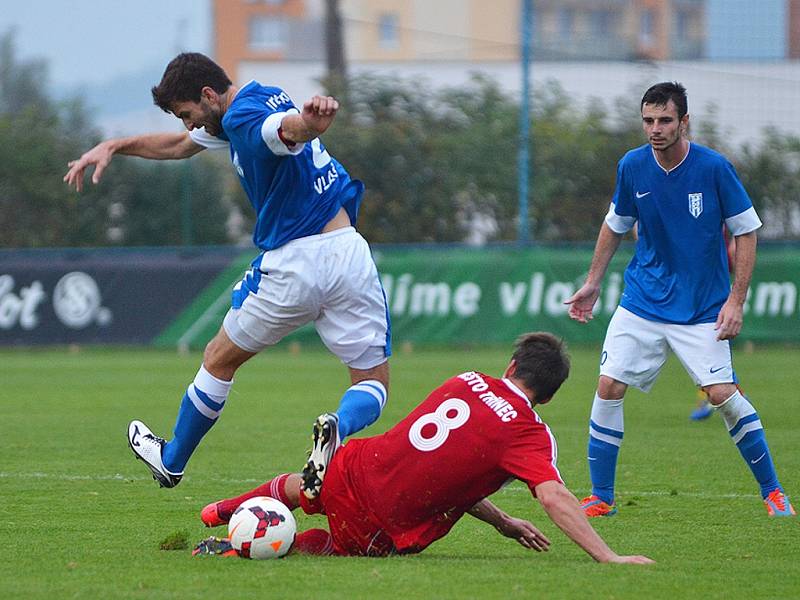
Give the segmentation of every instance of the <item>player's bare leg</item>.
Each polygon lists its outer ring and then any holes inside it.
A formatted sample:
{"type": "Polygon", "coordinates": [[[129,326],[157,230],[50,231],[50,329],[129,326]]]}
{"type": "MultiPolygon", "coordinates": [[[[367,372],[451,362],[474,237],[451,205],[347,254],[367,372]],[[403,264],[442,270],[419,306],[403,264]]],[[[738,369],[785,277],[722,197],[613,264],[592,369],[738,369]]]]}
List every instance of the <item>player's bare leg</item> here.
{"type": "Polygon", "coordinates": [[[204,351],[203,365],[211,374],[220,379],[230,381],[239,367],[257,353],[245,350],[236,345],[228,336],[224,329],[220,328],[217,334],[207,345],[204,351]]]}

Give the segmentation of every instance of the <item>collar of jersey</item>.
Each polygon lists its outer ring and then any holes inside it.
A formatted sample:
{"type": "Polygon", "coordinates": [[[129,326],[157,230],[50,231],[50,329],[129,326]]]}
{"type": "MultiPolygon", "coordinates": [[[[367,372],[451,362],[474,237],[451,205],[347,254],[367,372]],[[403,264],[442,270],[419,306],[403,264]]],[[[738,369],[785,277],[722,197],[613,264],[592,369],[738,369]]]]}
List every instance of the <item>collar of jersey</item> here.
{"type": "Polygon", "coordinates": [[[503,378],[502,380],[510,390],[525,400],[528,406],[532,408],[531,402],[524,392],[523,392],[507,378],[503,378]]]}
{"type": "MultiPolygon", "coordinates": [[[[228,108],[230,109],[239,98],[244,96],[244,94],[251,86],[259,84],[253,79],[252,79],[246,83],[238,89],[228,108]]],[[[220,135],[215,136],[226,141],[230,141],[226,134],[224,132],[225,126],[225,122],[230,110],[227,110],[222,120],[223,124],[223,131],[220,135]]]]}
{"type": "Polygon", "coordinates": [[[679,163],[669,170],[664,168],[659,162],[654,151],[651,146],[651,154],[656,164],[664,173],[668,175],[676,170],[686,161],[689,156],[691,152],[692,146],[691,142],[687,142],[688,144],[687,152],[683,158],[679,163]]]}
{"type": "Polygon", "coordinates": [[[257,83],[256,80],[252,79],[246,83],[239,87],[234,97],[231,102],[232,105],[236,100],[236,99],[243,95],[244,92],[249,88],[254,85],[258,85],[258,81],[257,83]]]}

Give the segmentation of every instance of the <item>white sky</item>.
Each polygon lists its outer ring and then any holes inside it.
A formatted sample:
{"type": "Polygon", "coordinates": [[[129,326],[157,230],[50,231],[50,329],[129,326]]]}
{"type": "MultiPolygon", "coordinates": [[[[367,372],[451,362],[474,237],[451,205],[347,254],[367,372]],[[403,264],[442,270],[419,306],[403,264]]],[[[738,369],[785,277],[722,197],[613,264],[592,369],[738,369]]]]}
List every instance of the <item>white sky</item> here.
{"type": "Polygon", "coordinates": [[[168,61],[180,50],[210,51],[210,0],[2,0],[0,10],[0,32],[16,27],[16,49],[21,58],[45,58],[50,64],[50,82],[59,88],[73,89],[88,84],[101,84],[120,77],[155,70],[159,75],[168,61]]]}

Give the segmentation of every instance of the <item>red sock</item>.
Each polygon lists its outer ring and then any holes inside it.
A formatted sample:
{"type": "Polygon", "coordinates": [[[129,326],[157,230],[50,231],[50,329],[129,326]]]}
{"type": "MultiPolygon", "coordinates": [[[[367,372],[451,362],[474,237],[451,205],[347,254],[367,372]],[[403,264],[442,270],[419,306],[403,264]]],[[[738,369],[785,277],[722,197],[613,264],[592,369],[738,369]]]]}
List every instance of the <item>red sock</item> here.
{"type": "Polygon", "coordinates": [[[285,492],[285,484],[290,474],[286,473],[278,476],[251,490],[239,496],[233,498],[222,500],[217,503],[217,511],[220,518],[224,521],[229,521],[233,513],[241,503],[251,498],[262,496],[267,496],[276,499],[285,504],[290,508],[294,508],[290,503],[285,492]]]}
{"type": "Polygon", "coordinates": [[[329,532],[323,529],[314,528],[297,534],[293,548],[294,551],[306,554],[326,556],[334,554],[333,540],[329,532]]]}

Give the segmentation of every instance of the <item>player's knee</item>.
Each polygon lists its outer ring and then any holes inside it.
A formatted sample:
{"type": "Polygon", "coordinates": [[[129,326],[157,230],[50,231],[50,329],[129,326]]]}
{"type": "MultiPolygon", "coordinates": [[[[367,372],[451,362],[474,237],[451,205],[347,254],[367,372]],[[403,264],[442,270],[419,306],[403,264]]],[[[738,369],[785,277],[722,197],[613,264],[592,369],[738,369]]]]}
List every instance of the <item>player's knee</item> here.
{"type": "Polygon", "coordinates": [[[208,368],[211,364],[213,362],[214,350],[213,346],[214,340],[211,340],[205,347],[203,353],[203,364],[208,368]]]}
{"type": "Polygon", "coordinates": [[[735,393],[738,389],[736,385],[732,383],[723,383],[721,384],[717,384],[706,386],[703,390],[708,394],[708,398],[712,405],[718,406],[723,403],[735,393]]]}
{"type": "Polygon", "coordinates": [[[294,509],[301,506],[301,490],[302,476],[297,473],[291,473],[286,479],[284,483],[284,496],[290,509],[294,509]]]}
{"type": "Polygon", "coordinates": [[[226,381],[231,380],[237,369],[247,360],[255,354],[238,347],[222,332],[221,332],[206,345],[203,355],[203,365],[209,373],[216,377],[226,381]]]}
{"type": "Polygon", "coordinates": [[[351,375],[351,383],[355,384],[361,381],[368,380],[376,380],[381,382],[388,391],[389,384],[389,362],[382,347],[372,347],[360,357],[361,360],[348,363],[348,367],[351,375]]]}
{"type": "Polygon", "coordinates": [[[219,358],[221,354],[219,350],[219,345],[216,338],[214,338],[205,346],[203,354],[203,363],[206,369],[213,373],[214,371],[219,370],[220,366],[219,358]]]}
{"type": "Polygon", "coordinates": [[[601,375],[598,382],[597,392],[600,398],[607,400],[615,400],[623,398],[627,389],[627,384],[621,382],[607,376],[601,375]]]}

